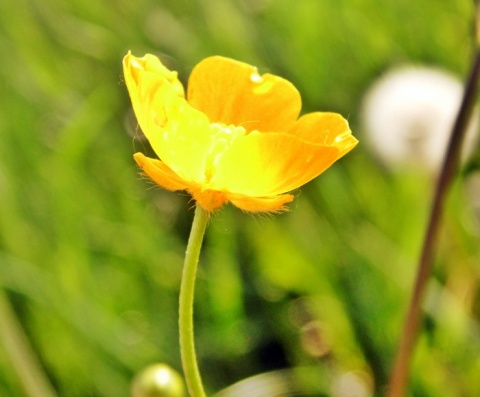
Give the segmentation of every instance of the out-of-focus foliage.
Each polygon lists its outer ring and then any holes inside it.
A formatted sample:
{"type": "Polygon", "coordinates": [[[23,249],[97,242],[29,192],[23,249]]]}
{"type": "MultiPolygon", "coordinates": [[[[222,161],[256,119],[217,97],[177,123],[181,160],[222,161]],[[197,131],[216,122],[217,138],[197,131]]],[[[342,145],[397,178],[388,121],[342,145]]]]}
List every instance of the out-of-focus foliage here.
{"type": "MultiPolygon", "coordinates": [[[[275,370],[283,370],[267,380],[287,389],[294,378],[298,395],[344,396],[349,387],[366,395],[381,394],[387,380],[409,296],[433,186],[432,178],[420,172],[389,172],[374,161],[363,142],[359,118],[361,97],[371,82],[388,67],[406,62],[419,62],[443,67],[462,77],[468,69],[472,47],[473,6],[469,0],[428,1],[324,0],[257,0],[165,1],[1,0],[0,15],[0,284],[59,396],[128,396],[133,375],[152,362],[164,362],[180,370],[177,342],[177,298],[184,249],[192,215],[190,198],[156,189],[140,177],[131,156],[135,150],[150,150],[137,132],[121,73],[121,58],[130,49],[134,54],[155,53],[185,80],[195,63],[213,53],[233,57],[290,79],[301,91],[305,111],[332,110],[346,115],[361,145],[327,172],[301,190],[289,213],[273,217],[249,216],[228,207],[213,216],[205,242],[197,288],[196,313],[198,357],[207,388],[213,393],[245,378],[275,370]]],[[[427,319],[413,366],[412,396],[476,395],[480,393],[479,268],[478,220],[463,187],[466,175],[453,191],[442,232],[435,277],[430,284],[426,305],[427,319]]],[[[0,396],[24,395],[6,349],[0,346],[0,396]]]]}

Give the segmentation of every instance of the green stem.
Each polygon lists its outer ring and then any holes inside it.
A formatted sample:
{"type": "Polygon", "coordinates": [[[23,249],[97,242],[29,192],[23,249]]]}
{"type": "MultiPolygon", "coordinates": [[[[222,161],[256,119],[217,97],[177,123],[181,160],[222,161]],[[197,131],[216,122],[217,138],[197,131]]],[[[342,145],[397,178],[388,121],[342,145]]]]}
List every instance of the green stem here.
{"type": "Polygon", "coordinates": [[[433,255],[444,205],[448,190],[453,180],[458,167],[461,147],[466,131],[469,120],[475,105],[480,74],[480,49],[477,48],[468,80],[466,84],[463,100],[456,119],[442,169],[439,176],[432,204],[428,226],[426,231],[421,254],[419,260],[417,274],[413,291],[400,342],[394,364],[388,392],[388,397],[404,397],[406,393],[410,369],[410,364],[423,317],[421,307],[433,266],[433,255]]]}
{"type": "Polygon", "coordinates": [[[191,231],[187,246],[183,272],[180,292],[179,309],[179,327],[181,356],[185,379],[191,397],[204,397],[206,396],[202,383],[196,357],[194,342],[193,308],[196,272],[202,243],[209,217],[208,213],[198,204],[196,208],[191,231]]]}

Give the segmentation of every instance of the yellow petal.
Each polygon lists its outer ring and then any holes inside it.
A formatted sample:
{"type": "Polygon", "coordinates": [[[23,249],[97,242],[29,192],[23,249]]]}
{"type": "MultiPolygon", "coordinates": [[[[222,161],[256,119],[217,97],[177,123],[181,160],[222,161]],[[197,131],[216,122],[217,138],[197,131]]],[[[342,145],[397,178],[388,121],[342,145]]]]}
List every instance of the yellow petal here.
{"type": "Polygon", "coordinates": [[[324,171],[339,158],[353,148],[357,142],[351,135],[348,125],[327,113],[314,113],[298,119],[297,124],[290,129],[291,134],[281,133],[252,133],[236,140],[231,146],[217,161],[217,165],[214,176],[211,181],[210,188],[218,190],[222,190],[253,197],[265,197],[284,193],[293,190],[310,181],[324,171]],[[304,128],[314,128],[315,133],[305,131],[304,128]]]}
{"type": "Polygon", "coordinates": [[[295,124],[287,132],[293,135],[304,141],[328,147],[335,147],[339,150],[338,159],[346,154],[358,144],[358,141],[352,134],[347,121],[340,114],[329,112],[315,112],[306,114],[299,118],[295,124]]]}
{"type": "Polygon", "coordinates": [[[292,84],[286,80],[270,74],[259,75],[256,68],[245,63],[218,56],[203,59],[193,70],[189,79],[187,95],[188,101],[192,106],[206,114],[212,122],[242,126],[248,131],[256,130],[263,131],[284,131],[290,127],[298,117],[301,107],[300,94],[292,84]]]}
{"type": "Polygon", "coordinates": [[[148,55],[142,58],[137,58],[129,54],[124,59],[125,78],[135,113],[141,128],[155,152],[162,161],[179,176],[188,182],[201,183],[205,178],[205,172],[206,160],[212,144],[212,138],[208,118],[202,113],[190,106],[182,96],[177,81],[157,58],[148,55]]]}
{"type": "Polygon", "coordinates": [[[141,153],[135,153],[134,158],[138,165],[145,173],[148,176],[156,183],[165,189],[174,191],[177,190],[184,190],[188,188],[188,185],[176,174],[162,162],[159,160],[150,158],[145,156],[141,153]]]}
{"type": "Polygon", "coordinates": [[[267,197],[252,197],[234,194],[228,194],[228,198],[232,203],[232,204],[241,209],[248,212],[279,212],[287,210],[285,204],[294,200],[294,196],[290,194],[286,194],[278,195],[267,197]]]}
{"type": "Polygon", "coordinates": [[[148,122],[147,114],[142,104],[148,101],[146,97],[151,96],[153,92],[162,92],[164,101],[168,101],[170,96],[175,97],[177,96],[184,97],[184,93],[183,86],[177,78],[177,73],[166,68],[157,57],[148,54],[141,58],[133,56],[130,52],[123,58],[123,65],[125,80],[132,102],[133,107],[138,121],[142,129],[148,138],[149,129],[145,128],[148,122]]]}
{"type": "Polygon", "coordinates": [[[133,56],[130,50],[123,60],[123,64],[125,80],[128,88],[130,91],[130,86],[138,85],[138,81],[142,78],[141,75],[147,73],[151,73],[159,78],[165,79],[166,83],[171,84],[179,96],[184,97],[184,91],[183,86],[178,79],[178,75],[176,71],[171,71],[165,67],[157,57],[151,54],[147,54],[141,58],[133,56]]]}

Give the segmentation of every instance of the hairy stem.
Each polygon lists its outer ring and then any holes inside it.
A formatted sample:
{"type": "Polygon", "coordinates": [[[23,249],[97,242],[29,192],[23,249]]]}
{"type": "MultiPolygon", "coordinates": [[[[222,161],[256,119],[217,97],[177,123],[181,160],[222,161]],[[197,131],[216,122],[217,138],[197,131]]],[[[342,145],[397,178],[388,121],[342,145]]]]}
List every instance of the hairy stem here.
{"type": "Polygon", "coordinates": [[[209,217],[208,213],[199,205],[197,205],[190,235],[187,246],[182,279],[180,292],[179,309],[179,322],[180,344],[182,362],[186,383],[191,397],[205,397],[205,393],[202,382],[197,362],[194,341],[193,308],[196,273],[203,239],[208,221],[209,217]]]}

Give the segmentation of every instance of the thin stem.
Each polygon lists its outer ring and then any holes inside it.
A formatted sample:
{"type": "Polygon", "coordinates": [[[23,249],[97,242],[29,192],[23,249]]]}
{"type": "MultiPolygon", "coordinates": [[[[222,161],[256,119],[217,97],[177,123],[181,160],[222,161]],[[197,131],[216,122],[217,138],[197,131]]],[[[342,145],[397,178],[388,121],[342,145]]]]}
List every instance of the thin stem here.
{"type": "Polygon", "coordinates": [[[467,82],[461,106],[456,119],[442,169],[438,179],[431,209],[430,216],[418,265],[418,270],[412,295],[393,369],[389,387],[389,397],[403,397],[406,393],[412,356],[423,316],[421,307],[428,280],[431,274],[433,266],[432,258],[437,238],[442,213],[446,196],[458,166],[461,148],[466,129],[476,101],[478,83],[480,72],[480,53],[477,48],[469,78],[467,82]]]}
{"type": "Polygon", "coordinates": [[[27,337],[12,308],[5,291],[0,288],[0,339],[3,343],[7,354],[14,368],[27,395],[31,397],[56,397],[56,394],[48,379],[29,342],[27,337]]]}
{"type": "Polygon", "coordinates": [[[187,246],[182,279],[180,292],[179,309],[179,322],[180,344],[182,362],[186,383],[191,397],[204,397],[206,396],[201,379],[196,357],[194,342],[193,308],[196,272],[202,243],[209,217],[208,213],[199,205],[197,205],[190,235],[187,246]]]}

